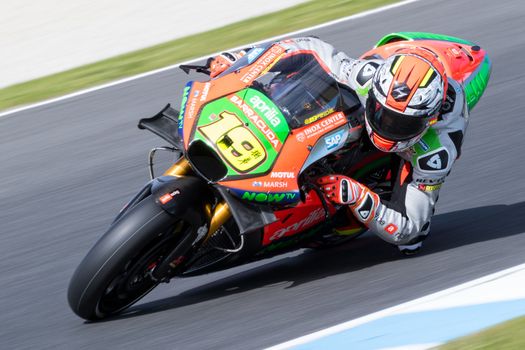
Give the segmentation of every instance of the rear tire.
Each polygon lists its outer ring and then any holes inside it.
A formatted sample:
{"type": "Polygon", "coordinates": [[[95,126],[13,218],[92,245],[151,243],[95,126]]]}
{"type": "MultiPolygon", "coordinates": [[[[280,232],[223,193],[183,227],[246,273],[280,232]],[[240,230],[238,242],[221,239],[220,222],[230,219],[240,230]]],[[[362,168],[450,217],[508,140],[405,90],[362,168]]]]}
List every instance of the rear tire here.
{"type": "Polygon", "coordinates": [[[181,219],[169,214],[156,204],[154,198],[150,196],[139,203],[112,225],[109,229],[88,253],[82,261],[72,276],[68,291],[68,301],[71,308],[77,315],[87,320],[97,320],[122,311],[140,299],[160,283],[151,278],[151,273],[162,259],[173,250],[184,236],[190,233],[195,229],[181,219]]]}

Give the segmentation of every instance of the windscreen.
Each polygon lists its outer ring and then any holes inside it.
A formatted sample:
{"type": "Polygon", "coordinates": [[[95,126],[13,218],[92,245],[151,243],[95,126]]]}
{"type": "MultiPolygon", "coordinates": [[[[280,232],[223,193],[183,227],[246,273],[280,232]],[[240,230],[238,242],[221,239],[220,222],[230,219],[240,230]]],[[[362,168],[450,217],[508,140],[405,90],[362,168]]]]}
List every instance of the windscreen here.
{"type": "Polygon", "coordinates": [[[266,51],[273,45],[267,44],[261,46],[252,48],[243,56],[239,59],[229,68],[218,76],[221,77],[236,71],[254,62],[266,51]]]}
{"type": "Polygon", "coordinates": [[[279,107],[291,128],[298,128],[340,110],[340,98],[339,89],[336,82],[320,65],[313,55],[306,53],[301,53],[282,58],[267,73],[260,76],[252,83],[252,87],[262,91],[279,107]]]}

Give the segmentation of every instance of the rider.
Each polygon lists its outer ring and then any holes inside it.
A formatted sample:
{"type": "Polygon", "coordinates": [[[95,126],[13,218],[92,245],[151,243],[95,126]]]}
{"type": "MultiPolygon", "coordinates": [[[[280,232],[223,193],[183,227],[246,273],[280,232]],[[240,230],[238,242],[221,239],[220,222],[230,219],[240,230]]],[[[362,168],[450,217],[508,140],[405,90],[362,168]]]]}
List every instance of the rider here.
{"type": "MultiPolygon", "coordinates": [[[[385,241],[396,245],[406,256],[418,252],[430,229],[430,224],[440,189],[454,162],[459,156],[464,133],[468,123],[468,111],[462,86],[446,74],[443,64],[431,51],[421,48],[402,50],[384,60],[377,56],[354,60],[318,38],[307,37],[284,40],[278,43],[286,49],[288,54],[298,51],[311,53],[337,81],[355,91],[365,110],[364,119],[367,133],[373,145],[382,152],[395,152],[401,159],[400,166],[390,200],[381,199],[379,195],[354,179],[338,174],[321,177],[318,181],[327,198],[336,205],[348,205],[356,218],[385,241]]],[[[236,53],[223,53],[208,61],[212,78],[225,70],[246,52],[236,53]]]]}

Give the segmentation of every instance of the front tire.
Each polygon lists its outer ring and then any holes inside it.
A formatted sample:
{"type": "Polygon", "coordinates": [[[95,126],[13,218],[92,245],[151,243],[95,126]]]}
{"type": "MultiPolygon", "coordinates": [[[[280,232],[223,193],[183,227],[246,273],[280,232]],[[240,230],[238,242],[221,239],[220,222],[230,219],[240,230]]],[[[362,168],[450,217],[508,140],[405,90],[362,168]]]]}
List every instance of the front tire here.
{"type": "Polygon", "coordinates": [[[159,282],[151,278],[151,273],[155,268],[177,245],[183,237],[190,233],[194,228],[183,220],[169,214],[156,204],[154,198],[150,196],[139,203],[115,223],[108,230],[89,252],[77,268],[71,279],[68,291],[68,301],[71,308],[78,316],[88,320],[98,320],[119,312],[133,304],[157,286],[159,282]]]}

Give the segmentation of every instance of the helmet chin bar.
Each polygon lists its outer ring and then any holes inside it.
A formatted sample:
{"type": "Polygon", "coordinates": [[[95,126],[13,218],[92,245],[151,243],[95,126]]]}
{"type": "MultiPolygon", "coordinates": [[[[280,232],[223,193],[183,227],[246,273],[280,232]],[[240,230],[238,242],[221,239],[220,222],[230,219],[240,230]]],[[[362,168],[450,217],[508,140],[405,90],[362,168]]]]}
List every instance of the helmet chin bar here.
{"type": "Polygon", "coordinates": [[[396,152],[402,152],[408,149],[418,142],[426,132],[428,129],[428,127],[419,135],[415,137],[408,140],[402,141],[390,141],[385,139],[372,130],[366,117],[365,118],[365,124],[367,133],[370,140],[374,146],[378,149],[383,152],[391,153],[396,152]]]}

